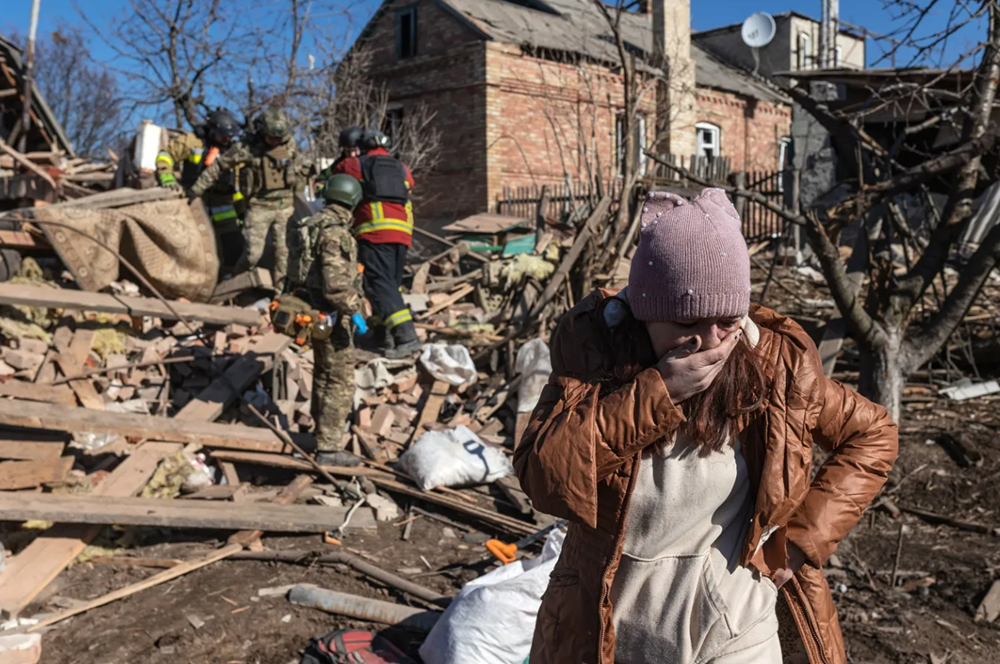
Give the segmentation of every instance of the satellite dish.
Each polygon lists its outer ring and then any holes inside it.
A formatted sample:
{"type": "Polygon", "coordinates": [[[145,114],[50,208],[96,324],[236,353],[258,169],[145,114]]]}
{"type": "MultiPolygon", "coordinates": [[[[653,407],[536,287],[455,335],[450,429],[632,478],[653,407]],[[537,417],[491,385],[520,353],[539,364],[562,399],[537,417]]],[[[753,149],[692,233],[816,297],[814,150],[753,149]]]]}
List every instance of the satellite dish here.
{"type": "Polygon", "coordinates": [[[774,38],[776,31],[776,25],[773,17],[769,14],[765,12],[759,12],[753,14],[746,19],[742,25],[741,35],[745,44],[752,48],[761,48],[767,46],[774,38]]]}

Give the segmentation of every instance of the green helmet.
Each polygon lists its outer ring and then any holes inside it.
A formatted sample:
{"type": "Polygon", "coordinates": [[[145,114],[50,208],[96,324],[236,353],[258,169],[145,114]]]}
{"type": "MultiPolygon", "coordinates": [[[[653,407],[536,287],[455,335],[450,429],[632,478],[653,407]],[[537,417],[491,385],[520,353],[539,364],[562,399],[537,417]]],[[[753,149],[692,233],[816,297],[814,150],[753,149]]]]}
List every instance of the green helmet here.
{"type": "Polygon", "coordinates": [[[352,210],[359,204],[363,197],[363,192],[359,181],[353,177],[342,173],[334,175],[328,179],[325,185],[323,193],[326,202],[338,204],[352,210]]]}
{"type": "Polygon", "coordinates": [[[262,114],[260,127],[264,135],[276,138],[283,138],[289,133],[288,122],[283,112],[278,109],[269,109],[262,114]]]}

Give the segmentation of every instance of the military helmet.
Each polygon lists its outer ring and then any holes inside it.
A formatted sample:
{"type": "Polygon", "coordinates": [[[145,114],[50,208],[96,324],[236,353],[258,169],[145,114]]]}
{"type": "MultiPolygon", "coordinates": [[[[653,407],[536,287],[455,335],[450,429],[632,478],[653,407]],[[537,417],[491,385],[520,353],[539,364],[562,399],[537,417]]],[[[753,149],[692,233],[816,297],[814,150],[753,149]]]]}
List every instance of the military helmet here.
{"type": "Polygon", "coordinates": [[[264,135],[274,138],[283,138],[288,135],[289,131],[288,122],[283,112],[278,109],[269,109],[263,113],[260,119],[260,129],[264,135]]]}
{"type": "Polygon", "coordinates": [[[365,132],[362,141],[362,147],[367,150],[371,150],[380,147],[387,149],[391,143],[389,139],[382,131],[371,129],[365,132]]]}
{"type": "Polygon", "coordinates": [[[240,124],[236,117],[227,109],[219,107],[208,116],[207,123],[208,133],[222,139],[232,140],[240,131],[240,124]]]}
{"type": "Polygon", "coordinates": [[[363,198],[363,192],[359,181],[353,177],[347,174],[340,173],[334,175],[328,179],[325,185],[323,194],[327,203],[336,203],[353,210],[363,198]]]}
{"type": "Polygon", "coordinates": [[[344,148],[359,148],[365,132],[362,128],[355,126],[351,126],[342,130],[339,135],[339,147],[344,148]]]}

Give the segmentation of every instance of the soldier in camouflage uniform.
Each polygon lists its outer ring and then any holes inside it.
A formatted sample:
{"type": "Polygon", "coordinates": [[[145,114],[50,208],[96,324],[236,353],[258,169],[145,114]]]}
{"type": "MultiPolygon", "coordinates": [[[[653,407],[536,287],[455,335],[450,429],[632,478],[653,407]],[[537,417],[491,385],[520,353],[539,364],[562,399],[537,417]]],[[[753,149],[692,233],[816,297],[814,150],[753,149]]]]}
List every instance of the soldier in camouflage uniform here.
{"type": "Polygon", "coordinates": [[[332,334],[327,340],[314,340],[314,376],[312,396],[312,414],[315,421],[315,435],[320,462],[328,465],[351,466],[359,464],[361,459],[344,450],[343,438],[345,422],[352,410],[354,394],[354,356],[351,316],[359,310],[361,302],[361,277],[358,265],[356,243],[351,232],[352,212],[363,196],[360,184],[349,175],[333,175],[324,186],[325,208],[317,214],[293,224],[289,234],[289,262],[288,289],[320,311],[335,316],[332,334]]]}
{"type": "MultiPolygon", "coordinates": [[[[226,109],[219,108],[210,114],[205,124],[196,126],[193,131],[181,135],[171,141],[158,155],[155,162],[158,184],[163,187],[180,189],[191,187],[204,170],[212,164],[230,145],[239,132],[241,127],[235,116],[226,109]],[[179,180],[176,171],[180,169],[179,180]]],[[[213,224],[220,261],[220,269],[225,273],[232,269],[243,252],[243,244],[240,217],[245,211],[244,197],[240,189],[239,170],[228,172],[204,192],[203,200],[207,208],[213,224]]]]}
{"type": "Polygon", "coordinates": [[[293,195],[306,184],[305,167],[298,158],[296,147],[284,114],[276,109],[270,109],[258,119],[254,132],[244,141],[239,141],[203,172],[189,192],[199,197],[212,186],[222,173],[241,167],[248,176],[250,199],[244,227],[246,250],[236,266],[236,272],[243,272],[256,266],[263,255],[268,232],[273,230],[275,246],[274,286],[280,292],[283,288],[287,272],[288,255],[286,243],[287,223],[293,212],[293,195]]]}

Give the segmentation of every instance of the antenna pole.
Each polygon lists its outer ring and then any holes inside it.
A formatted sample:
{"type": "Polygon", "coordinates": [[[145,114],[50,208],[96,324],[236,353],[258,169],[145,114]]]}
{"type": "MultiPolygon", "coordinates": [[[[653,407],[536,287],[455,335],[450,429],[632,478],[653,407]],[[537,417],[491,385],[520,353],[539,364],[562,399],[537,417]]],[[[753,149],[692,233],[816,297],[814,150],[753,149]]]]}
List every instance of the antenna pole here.
{"type": "Polygon", "coordinates": [[[821,69],[829,69],[837,66],[836,57],[836,44],[839,21],[839,0],[822,0],[820,35],[819,64],[821,69]]]}

